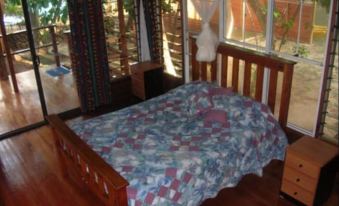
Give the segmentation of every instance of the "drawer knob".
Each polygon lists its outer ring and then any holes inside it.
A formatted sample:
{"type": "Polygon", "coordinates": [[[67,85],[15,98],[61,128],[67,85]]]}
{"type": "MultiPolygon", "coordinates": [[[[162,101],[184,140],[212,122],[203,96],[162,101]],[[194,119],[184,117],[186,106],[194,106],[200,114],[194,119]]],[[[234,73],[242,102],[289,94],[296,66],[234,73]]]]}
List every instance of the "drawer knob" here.
{"type": "Polygon", "coordinates": [[[303,166],[303,164],[299,164],[299,168],[302,168],[303,166]]]}
{"type": "Polygon", "coordinates": [[[296,182],[300,182],[300,179],[298,178],[297,177],[296,182]]]}
{"type": "Polygon", "coordinates": [[[298,193],[299,192],[294,192],[294,195],[297,195],[298,193]]]}

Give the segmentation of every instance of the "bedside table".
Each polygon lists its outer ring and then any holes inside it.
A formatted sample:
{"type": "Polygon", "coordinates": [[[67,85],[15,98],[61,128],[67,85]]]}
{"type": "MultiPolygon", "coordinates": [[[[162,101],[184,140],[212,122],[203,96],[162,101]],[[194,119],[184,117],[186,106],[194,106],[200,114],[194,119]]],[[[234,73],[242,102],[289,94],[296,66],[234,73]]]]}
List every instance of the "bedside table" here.
{"type": "Polygon", "coordinates": [[[305,136],[300,139],[291,145],[287,147],[282,183],[281,192],[285,197],[290,197],[306,205],[319,205],[328,199],[332,189],[336,173],[335,168],[335,159],[338,155],[338,147],[334,146],[315,138],[305,136]]]}
{"type": "Polygon", "coordinates": [[[132,89],[132,93],[137,97],[143,100],[149,99],[153,97],[157,96],[163,93],[163,66],[160,64],[148,61],[149,62],[142,62],[131,66],[132,89]]]}

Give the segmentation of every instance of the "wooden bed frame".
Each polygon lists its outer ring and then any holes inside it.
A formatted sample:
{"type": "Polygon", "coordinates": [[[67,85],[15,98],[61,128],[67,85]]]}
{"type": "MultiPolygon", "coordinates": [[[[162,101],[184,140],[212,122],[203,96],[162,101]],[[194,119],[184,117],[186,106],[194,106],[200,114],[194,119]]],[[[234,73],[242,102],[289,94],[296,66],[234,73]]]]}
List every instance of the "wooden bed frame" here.
{"type": "MultiPolygon", "coordinates": [[[[60,119],[55,115],[51,115],[46,118],[53,129],[59,157],[62,168],[63,174],[73,180],[89,189],[96,196],[106,205],[115,206],[127,206],[128,202],[126,189],[128,185],[128,181],[126,180],[98,155],[84,142],[60,119]]],[[[282,91],[280,100],[279,119],[282,128],[286,129],[289,101],[290,97],[294,62],[289,61],[273,56],[263,54],[242,48],[225,44],[220,44],[218,48],[218,57],[221,67],[221,76],[220,80],[223,87],[227,87],[227,79],[228,59],[233,58],[232,75],[232,86],[234,91],[238,91],[239,77],[239,60],[245,61],[243,88],[243,95],[250,96],[252,65],[256,63],[257,67],[256,71],[257,79],[256,77],[255,99],[261,102],[264,73],[265,68],[270,69],[268,106],[274,111],[276,96],[277,81],[279,72],[283,74],[282,91]]],[[[206,63],[199,63],[192,57],[192,79],[196,80],[200,79],[205,80],[209,79],[213,81],[217,80],[217,60],[211,63],[209,68],[206,63]]],[[[194,43],[192,46],[192,53],[194,57],[197,49],[194,43]]]]}
{"type": "Polygon", "coordinates": [[[269,55],[225,43],[220,43],[217,49],[217,59],[213,62],[209,63],[196,61],[195,56],[197,52],[197,47],[193,38],[191,38],[192,60],[192,80],[217,81],[218,71],[218,61],[220,64],[220,85],[223,87],[232,87],[233,92],[239,92],[239,79],[240,75],[243,77],[242,94],[245,96],[250,96],[259,102],[262,101],[264,73],[266,68],[269,73],[269,86],[267,103],[273,114],[275,111],[278,83],[278,74],[281,72],[282,76],[281,95],[279,99],[279,107],[278,120],[282,128],[286,131],[288,112],[291,92],[293,71],[295,62],[280,58],[273,55],[269,55]],[[251,91],[251,77],[254,73],[256,75],[255,84],[255,94],[253,97],[250,95],[251,91]],[[240,62],[244,61],[244,73],[240,74],[240,62]],[[231,80],[231,84],[228,86],[228,80],[231,80]],[[232,68],[228,68],[231,61],[232,68]],[[232,75],[228,78],[229,72],[232,75]]]}

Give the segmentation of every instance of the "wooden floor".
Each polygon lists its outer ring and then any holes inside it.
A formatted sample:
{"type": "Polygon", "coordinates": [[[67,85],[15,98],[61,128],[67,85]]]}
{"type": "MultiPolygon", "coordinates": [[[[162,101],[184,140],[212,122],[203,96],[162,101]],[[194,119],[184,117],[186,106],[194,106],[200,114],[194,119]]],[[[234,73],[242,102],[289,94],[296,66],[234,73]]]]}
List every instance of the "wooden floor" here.
{"type": "MultiPolygon", "coordinates": [[[[0,134],[32,124],[43,120],[41,108],[33,70],[22,72],[16,75],[20,92],[16,94],[12,89],[10,80],[4,81],[0,81],[0,134]]],[[[46,74],[45,69],[41,67],[41,77],[46,100],[47,108],[49,114],[61,112],[79,107],[79,102],[72,75],[71,73],[64,76],[56,77],[52,77],[46,74]]]]}
{"type": "MultiPolygon", "coordinates": [[[[51,206],[95,205],[99,205],[96,199],[90,194],[66,180],[62,177],[50,128],[47,126],[43,127],[10,139],[4,140],[0,142],[0,205],[13,206],[46,205],[51,206]]],[[[293,204],[283,199],[279,198],[280,179],[282,174],[282,162],[278,161],[273,161],[265,168],[263,177],[259,177],[255,175],[249,175],[243,178],[237,187],[225,189],[221,191],[216,199],[208,200],[202,205],[206,206],[228,205],[233,206],[272,206],[276,205],[283,206],[293,206],[293,204]]],[[[324,205],[329,206],[339,206],[339,184],[338,177],[330,200],[324,205]]]]}

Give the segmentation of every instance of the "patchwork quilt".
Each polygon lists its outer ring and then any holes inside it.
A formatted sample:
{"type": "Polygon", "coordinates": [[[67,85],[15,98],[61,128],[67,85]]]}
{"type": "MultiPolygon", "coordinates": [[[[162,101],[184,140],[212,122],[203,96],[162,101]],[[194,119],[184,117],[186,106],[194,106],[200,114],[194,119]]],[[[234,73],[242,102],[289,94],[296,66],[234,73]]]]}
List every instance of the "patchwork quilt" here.
{"type": "Polygon", "coordinates": [[[128,192],[128,202],[130,206],[149,205],[199,205],[204,199],[216,196],[222,188],[235,186],[244,175],[251,173],[261,175],[263,167],[273,159],[283,159],[287,140],[283,132],[267,106],[231,92],[230,90],[221,88],[214,84],[199,81],[183,85],[163,95],[133,106],[121,110],[84,121],[74,121],[69,123],[70,127],[95,151],[118,172],[129,181],[128,192]]]}

